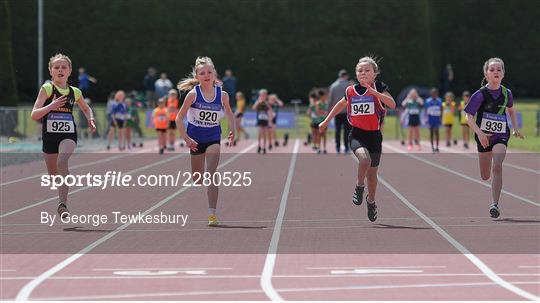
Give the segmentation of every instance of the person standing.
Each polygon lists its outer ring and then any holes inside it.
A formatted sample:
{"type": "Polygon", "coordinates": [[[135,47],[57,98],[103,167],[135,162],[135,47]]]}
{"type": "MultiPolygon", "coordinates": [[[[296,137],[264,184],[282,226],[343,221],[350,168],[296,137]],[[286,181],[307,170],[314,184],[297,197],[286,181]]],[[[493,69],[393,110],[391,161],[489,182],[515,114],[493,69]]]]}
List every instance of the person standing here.
{"type": "Polygon", "coordinates": [[[232,72],[230,68],[225,71],[225,75],[222,79],[223,86],[223,90],[225,91],[232,97],[230,101],[231,108],[236,108],[236,97],[237,85],[237,81],[236,77],[234,77],[232,72]]]}
{"type": "Polygon", "coordinates": [[[79,85],[79,90],[80,88],[82,94],[87,98],[92,98],[94,97],[90,95],[90,83],[96,84],[97,83],[97,79],[87,74],[84,67],[80,67],[78,71],[79,75],[78,77],[79,85]]]}
{"type": "Polygon", "coordinates": [[[155,83],[155,92],[158,99],[163,97],[167,97],[167,96],[169,92],[173,87],[173,83],[169,80],[166,73],[161,73],[160,77],[155,83]]]}
{"type": "MultiPolygon", "coordinates": [[[[335,125],[335,138],[336,150],[339,154],[341,150],[341,133],[343,128],[343,142],[345,153],[349,153],[349,146],[348,137],[351,129],[351,125],[347,122],[347,113],[346,109],[344,109],[336,114],[334,119],[335,125]]],[[[344,68],[338,72],[338,79],[329,87],[328,105],[329,111],[342,99],[345,94],[345,90],[349,85],[349,77],[348,73],[344,68]]]]}
{"type": "Polygon", "coordinates": [[[144,88],[146,95],[146,105],[150,107],[150,108],[154,107],[154,106],[156,99],[155,87],[155,83],[157,79],[156,73],[157,73],[156,69],[152,67],[149,67],[147,73],[144,78],[143,85],[144,83],[144,88]]]}

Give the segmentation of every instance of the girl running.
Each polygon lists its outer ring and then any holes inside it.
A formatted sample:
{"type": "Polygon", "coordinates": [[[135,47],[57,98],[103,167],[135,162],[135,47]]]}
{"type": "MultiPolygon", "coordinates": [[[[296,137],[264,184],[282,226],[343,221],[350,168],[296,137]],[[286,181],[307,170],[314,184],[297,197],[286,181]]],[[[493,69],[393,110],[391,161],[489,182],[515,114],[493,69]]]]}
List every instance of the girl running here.
{"type": "Polygon", "coordinates": [[[420,112],[423,105],[423,99],[419,97],[417,91],[413,87],[409,92],[406,98],[402,101],[402,106],[406,108],[409,116],[409,120],[408,124],[409,128],[409,134],[408,139],[409,143],[407,149],[410,151],[413,147],[413,140],[417,147],[417,150],[421,150],[420,141],[420,112]]]}
{"type": "Polygon", "coordinates": [[[438,89],[432,87],[431,92],[431,96],[426,100],[426,104],[425,106],[427,110],[428,120],[430,135],[431,148],[433,153],[439,152],[439,129],[441,125],[442,101],[438,96],[438,89]]]}
{"type": "Polygon", "coordinates": [[[469,147],[468,142],[469,144],[469,127],[467,123],[466,114],[464,110],[469,101],[470,97],[470,92],[465,90],[462,94],[462,99],[459,104],[459,112],[461,128],[462,128],[463,146],[466,149],[470,148],[469,147]]]}
{"type": "Polygon", "coordinates": [[[319,151],[320,138],[321,132],[320,134],[319,124],[325,119],[318,119],[317,112],[317,106],[319,93],[317,88],[313,88],[309,95],[309,106],[307,110],[307,114],[310,118],[312,149],[315,151],[319,151]]]}
{"type": "MultiPolygon", "coordinates": [[[[66,177],[69,173],[68,161],[71,155],[74,151],[77,144],[77,136],[76,127],[73,116],[73,104],[78,105],[88,121],[89,132],[93,133],[96,129],[95,120],[91,109],[84,100],[81,91],[77,88],[68,85],[68,79],[72,71],[72,61],[65,55],[61,54],[57,54],[50,58],[48,65],[52,81],[42,85],[37,97],[31,114],[31,118],[36,121],[43,120],[42,139],[42,148],[47,169],[49,175],[60,175],[66,177]]],[[[58,214],[63,218],[69,216],[69,212],[67,206],[67,199],[69,188],[65,185],[58,187],[59,197],[59,202],[57,210],[58,214]]]]}
{"type": "MultiPolygon", "coordinates": [[[[247,140],[249,139],[249,135],[241,125],[246,105],[246,102],[244,94],[240,91],[239,90],[236,94],[236,101],[237,103],[235,115],[235,123],[237,130],[238,136],[237,136],[239,140],[241,134],[243,133],[245,137],[246,141],[247,140]]],[[[237,139],[235,139],[232,145],[236,145],[237,141],[237,139]]]]}
{"type": "Polygon", "coordinates": [[[500,195],[502,188],[502,165],[505,157],[508,141],[510,138],[510,131],[507,124],[506,111],[508,111],[513,127],[512,134],[519,138],[524,139],[524,137],[517,128],[517,120],[515,112],[513,108],[513,100],[512,91],[501,85],[505,72],[504,63],[502,59],[498,58],[490,58],[485,62],[483,67],[484,75],[481,85],[482,87],[472,95],[470,101],[465,108],[468,124],[475,134],[475,139],[479,156],[480,175],[483,180],[490,180],[490,170],[493,176],[492,181],[492,203],[490,207],[490,214],[492,218],[497,218],[500,214],[498,206],[500,195]],[[483,84],[487,79],[487,85],[483,84]]]}
{"type": "MultiPolygon", "coordinates": [[[[443,110],[442,120],[445,130],[446,146],[449,147],[451,146],[452,138],[452,129],[454,121],[454,117],[456,108],[456,104],[454,100],[454,94],[451,92],[447,92],[444,96],[445,101],[442,106],[443,110]]],[[[454,143],[457,144],[457,141],[454,143]]]]}
{"type": "Polygon", "coordinates": [[[164,96],[158,100],[158,107],[155,108],[152,113],[153,122],[158,136],[158,142],[159,154],[163,154],[166,148],[167,138],[166,133],[169,127],[170,122],[169,119],[169,112],[166,106],[166,100],[164,96]]]}
{"type": "MultiPolygon", "coordinates": [[[[192,172],[195,178],[196,174],[204,175],[206,163],[206,171],[213,175],[216,171],[219,163],[220,153],[221,128],[220,123],[224,110],[227,117],[230,130],[228,136],[230,146],[234,140],[235,120],[229,102],[229,95],[216,84],[216,69],[211,59],[207,57],[197,57],[191,75],[181,81],[178,87],[180,91],[189,91],[176,118],[176,123],[182,137],[190,149],[192,172]],[[186,131],[182,122],[186,114],[188,119],[188,126],[186,131]]],[[[208,209],[208,226],[215,226],[219,224],[216,214],[216,209],[218,197],[218,187],[211,183],[207,191],[209,208],[208,209]]]]}
{"type": "Polygon", "coordinates": [[[382,134],[380,130],[380,122],[386,111],[384,107],[396,108],[395,101],[388,91],[387,85],[380,81],[374,81],[380,72],[377,62],[371,57],[362,57],[356,67],[356,75],[360,84],[347,87],[345,95],[333,108],[328,116],[319,126],[321,130],[325,130],[336,114],[347,108],[347,118],[352,127],[349,137],[350,147],[359,161],[358,168],[358,176],[352,200],[355,205],[360,205],[363,199],[364,185],[364,180],[367,179],[368,193],[366,197],[369,221],[374,222],[377,218],[377,207],[375,203],[376,188],[378,180],[377,175],[382,149],[382,134]]]}
{"type": "Polygon", "coordinates": [[[266,154],[266,149],[267,143],[272,144],[269,141],[269,128],[272,124],[273,117],[272,110],[267,100],[268,96],[268,91],[265,89],[261,89],[259,92],[259,96],[258,98],[252,107],[253,110],[256,111],[257,125],[259,129],[258,134],[258,148],[257,153],[261,153],[266,154]]]}

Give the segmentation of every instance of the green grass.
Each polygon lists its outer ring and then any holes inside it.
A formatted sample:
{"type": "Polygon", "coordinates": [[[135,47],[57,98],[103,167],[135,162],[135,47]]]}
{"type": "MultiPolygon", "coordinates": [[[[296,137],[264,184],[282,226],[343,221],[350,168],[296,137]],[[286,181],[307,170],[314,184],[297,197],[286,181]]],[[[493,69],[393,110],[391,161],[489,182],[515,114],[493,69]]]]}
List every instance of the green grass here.
{"type": "MultiPolygon", "coordinates": [[[[514,137],[510,140],[509,147],[513,149],[540,152],[540,138],[536,134],[536,112],[539,108],[540,101],[535,99],[515,100],[515,108],[523,114],[523,125],[522,132],[525,136],[524,141],[514,137]]],[[[31,106],[19,106],[17,131],[26,137],[33,138],[37,136],[37,123],[30,119],[31,106]]],[[[307,134],[311,131],[309,126],[310,122],[309,118],[305,114],[301,114],[298,120],[298,129],[277,129],[277,138],[283,138],[283,134],[286,132],[290,134],[290,138],[296,138],[297,134],[301,140],[305,140],[307,134]]],[[[393,116],[386,116],[383,132],[385,140],[401,140],[400,130],[397,117],[393,116]]],[[[94,111],[100,134],[106,129],[105,107],[103,105],[91,106],[94,111]]],[[[457,138],[461,145],[461,127],[456,123],[453,128],[453,138],[457,138]]],[[[330,129],[327,134],[328,142],[327,148],[333,148],[334,131],[330,129]]],[[[155,137],[155,130],[142,126],[143,134],[150,138],[155,137]]],[[[421,128],[421,136],[422,140],[429,140],[429,131],[425,128],[421,128]]],[[[442,127],[440,131],[441,138],[441,142],[444,143],[444,130],[442,127]]],[[[222,125],[226,130],[227,119],[222,119],[222,125]]],[[[403,134],[406,138],[408,129],[403,129],[403,134]]],[[[474,146],[473,136],[471,135],[470,145],[474,146]]],[[[75,119],[78,123],[78,114],[75,112],[75,119]]],[[[141,110],[141,119],[144,119],[144,114],[141,110]]],[[[301,108],[300,112],[305,113],[305,108],[301,108]]]]}

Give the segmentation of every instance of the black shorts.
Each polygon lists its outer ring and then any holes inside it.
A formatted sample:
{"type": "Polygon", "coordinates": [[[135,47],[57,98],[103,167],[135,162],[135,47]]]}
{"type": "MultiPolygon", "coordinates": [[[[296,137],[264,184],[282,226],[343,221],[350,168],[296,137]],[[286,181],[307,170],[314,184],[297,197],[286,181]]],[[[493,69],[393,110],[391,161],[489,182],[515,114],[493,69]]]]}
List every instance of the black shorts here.
{"type": "Polygon", "coordinates": [[[277,122],[277,116],[275,116],[274,118],[273,116],[272,123],[275,125],[277,122]]]}
{"type": "Polygon", "coordinates": [[[197,151],[194,151],[190,149],[190,154],[195,155],[204,154],[209,146],[217,144],[220,145],[220,141],[218,140],[214,141],[213,141],[205,143],[198,143],[197,147],[197,151]]]}
{"type": "Polygon", "coordinates": [[[452,128],[453,124],[444,124],[444,127],[448,128],[452,128]]]}
{"type": "Polygon", "coordinates": [[[238,113],[234,116],[237,118],[242,118],[244,114],[241,112],[238,113]]]}
{"type": "Polygon", "coordinates": [[[313,129],[318,130],[319,128],[319,123],[316,123],[312,122],[311,124],[310,122],[310,127],[313,129]]]}
{"type": "Polygon", "coordinates": [[[50,133],[42,135],[42,151],[47,154],[55,154],[59,152],[59,145],[62,141],[66,139],[70,139],[77,143],[77,133],[75,132],[76,133],[60,134],[50,134],[50,133]]]}
{"type": "Polygon", "coordinates": [[[158,133],[162,132],[160,133],[164,133],[168,130],[166,129],[156,129],[156,130],[158,133]]]}
{"type": "Polygon", "coordinates": [[[125,124],[125,121],[122,121],[116,120],[116,126],[113,124],[112,123],[113,127],[118,127],[120,129],[124,128],[125,124]]]}
{"type": "Polygon", "coordinates": [[[375,167],[379,166],[382,150],[382,134],[380,130],[372,131],[366,131],[355,127],[354,126],[349,134],[349,146],[352,152],[354,152],[360,148],[366,148],[370,154],[371,160],[371,167],[375,167]]]}
{"type": "Polygon", "coordinates": [[[474,137],[477,144],[477,148],[478,152],[482,153],[485,152],[491,152],[493,148],[496,144],[504,144],[506,147],[508,144],[508,139],[505,137],[498,137],[494,140],[489,140],[490,144],[487,148],[484,148],[481,144],[477,136],[476,133],[474,137]]]}
{"type": "Polygon", "coordinates": [[[409,119],[408,126],[413,127],[419,126],[420,124],[420,116],[418,115],[409,115],[409,119]]]}
{"type": "Polygon", "coordinates": [[[269,121],[267,120],[259,120],[258,118],[257,123],[256,125],[262,127],[267,127],[269,125],[269,121]]]}
{"type": "Polygon", "coordinates": [[[177,128],[176,123],[175,121],[169,121],[169,124],[168,129],[175,129],[177,128]]]}

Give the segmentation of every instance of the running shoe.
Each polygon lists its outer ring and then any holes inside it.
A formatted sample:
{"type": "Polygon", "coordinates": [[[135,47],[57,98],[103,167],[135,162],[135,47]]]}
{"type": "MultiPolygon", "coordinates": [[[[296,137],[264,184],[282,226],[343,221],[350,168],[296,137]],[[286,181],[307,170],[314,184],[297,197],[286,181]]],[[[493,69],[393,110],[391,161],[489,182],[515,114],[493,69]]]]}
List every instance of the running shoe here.
{"type": "Polygon", "coordinates": [[[327,151],[325,150],[323,150],[323,154],[327,154],[327,151]]]}
{"type": "Polygon", "coordinates": [[[216,215],[214,214],[208,216],[208,226],[215,226],[219,225],[219,223],[216,215]]]}
{"type": "Polygon", "coordinates": [[[352,199],[353,204],[357,205],[361,205],[363,201],[364,186],[362,186],[356,185],[355,190],[353,194],[352,199]]]}
{"type": "Polygon", "coordinates": [[[268,150],[272,150],[273,145],[272,147],[271,143],[268,147],[268,150]]]}
{"type": "Polygon", "coordinates": [[[164,148],[160,148],[159,150],[159,154],[164,154],[164,148]]]}
{"type": "Polygon", "coordinates": [[[60,203],[59,202],[57,211],[61,218],[65,218],[69,216],[70,214],[65,203],[60,203]]]}
{"type": "Polygon", "coordinates": [[[260,145],[257,150],[257,153],[261,153],[262,149],[260,145]]]}
{"type": "Polygon", "coordinates": [[[500,212],[497,203],[493,203],[490,207],[490,214],[492,218],[498,218],[500,216],[500,212]]]}
{"type": "Polygon", "coordinates": [[[265,154],[267,153],[265,148],[264,147],[262,151],[264,155],[265,154]]]}
{"type": "Polygon", "coordinates": [[[377,218],[377,207],[374,201],[373,203],[366,202],[367,206],[368,214],[367,212],[368,218],[371,222],[375,222],[377,218]]]}
{"type": "Polygon", "coordinates": [[[407,146],[407,150],[410,151],[414,148],[413,147],[412,144],[408,144],[407,146]]]}
{"type": "Polygon", "coordinates": [[[469,149],[469,147],[467,143],[464,143],[464,147],[465,149],[469,149]]]}
{"type": "Polygon", "coordinates": [[[143,147],[143,143],[141,142],[139,145],[139,147],[143,147]]]}
{"type": "Polygon", "coordinates": [[[275,141],[274,144],[276,147],[279,147],[279,142],[277,141],[275,141]]]}

